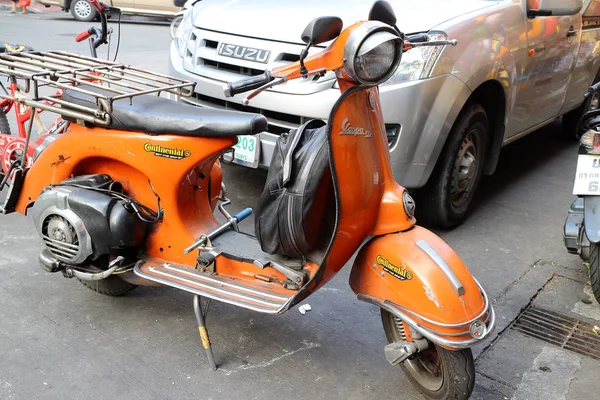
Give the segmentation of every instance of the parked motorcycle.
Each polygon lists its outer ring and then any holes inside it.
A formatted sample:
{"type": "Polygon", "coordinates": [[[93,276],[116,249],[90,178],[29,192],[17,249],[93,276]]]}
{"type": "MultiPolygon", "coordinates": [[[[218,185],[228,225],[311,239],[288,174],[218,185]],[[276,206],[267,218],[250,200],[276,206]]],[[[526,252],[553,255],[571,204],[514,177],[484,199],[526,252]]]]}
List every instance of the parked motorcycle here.
{"type": "MultiPolygon", "coordinates": [[[[227,97],[249,92],[245,103],[269,88],[296,79],[313,79],[334,70],[342,93],[326,123],[315,123],[325,138],[327,172],[319,183],[319,195],[299,205],[292,198],[275,213],[258,212],[257,225],[279,216],[288,223],[280,227],[281,243],[289,243],[299,256],[266,253],[264,241],[239,231],[238,225],[253,211],[249,208],[231,216],[224,207],[229,203],[221,178],[219,158],[235,145],[238,137],[263,132],[268,124],[263,115],[192,107],[149,94],[168,92],[181,96],[192,96],[194,84],[151,72],[62,52],[23,53],[16,62],[0,58],[0,72],[26,80],[35,92],[37,85],[46,84],[66,88],[55,111],[76,123],[39,153],[30,167],[15,161],[9,172],[12,181],[1,212],[30,214],[45,246],[38,259],[46,271],[78,278],[105,295],[120,295],[140,285],[163,285],[191,292],[201,340],[211,367],[216,368],[205,319],[209,304],[203,306],[202,297],[267,314],[282,314],[327,283],[358,251],[350,276],[350,286],[359,299],[378,306],[389,343],[383,351],[391,365],[400,365],[409,378],[426,397],[438,399],[467,399],[473,390],[475,373],[471,347],[490,335],[495,325],[495,313],[486,293],[454,251],[440,237],[416,225],[412,197],[393,178],[377,86],[391,77],[406,50],[419,46],[456,45],[456,41],[430,41],[426,33],[407,37],[398,30],[392,9],[386,1],[376,1],[367,21],[358,22],[342,30],[342,21],[334,16],[314,19],[301,35],[306,47],[297,62],[225,86],[227,97]],[[46,66],[62,62],[61,70],[46,67],[32,75],[24,67],[41,58],[46,66]],[[326,49],[307,57],[310,47],[332,41],[326,49]],[[212,211],[218,207],[226,222],[219,223],[212,211]],[[307,233],[303,240],[309,247],[299,246],[298,230],[307,233]],[[99,83],[84,80],[93,70],[99,83]],[[78,66],[88,61],[88,68],[67,68],[72,62],[78,66]],[[78,83],[69,88],[64,82],[78,83]]],[[[271,171],[286,186],[311,181],[311,174],[299,176],[294,153],[286,153],[284,169],[271,171]]],[[[295,134],[292,145],[311,143],[312,138],[295,134]]],[[[105,8],[95,0],[89,2],[102,14],[105,8]]],[[[41,102],[33,98],[27,104],[34,107],[41,102]]],[[[273,191],[274,196],[287,192],[285,188],[273,191]]]]}
{"type": "Polygon", "coordinates": [[[577,126],[577,134],[580,138],[579,153],[573,191],[578,198],[571,204],[564,227],[564,243],[569,253],[578,254],[585,262],[589,263],[589,273],[592,291],[597,301],[600,302],[600,110],[598,106],[599,101],[600,81],[590,87],[586,95],[586,100],[589,104],[590,111],[583,115],[577,126]]]}

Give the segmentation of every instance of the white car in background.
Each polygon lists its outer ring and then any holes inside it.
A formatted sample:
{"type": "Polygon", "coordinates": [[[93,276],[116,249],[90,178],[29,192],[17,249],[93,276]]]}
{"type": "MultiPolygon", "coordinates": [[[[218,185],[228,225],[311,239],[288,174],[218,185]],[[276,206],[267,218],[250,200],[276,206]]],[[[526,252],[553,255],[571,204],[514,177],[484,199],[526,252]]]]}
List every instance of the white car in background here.
{"type": "MultiPolygon", "coordinates": [[[[464,220],[481,175],[494,173],[500,151],[503,146],[563,116],[567,133],[585,109],[597,106],[597,98],[584,103],[583,95],[591,83],[600,76],[600,0],[389,0],[398,17],[398,27],[405,33],[425,32],[433,39],[443,38],[458,39],[458,46],[415,48],[405,53],[396,74],[379,88],[394,174],[399,183],[410,189],[415,189],[421,214],[433,225],[450,227],[464,220]]],[[[249,106],[242,106],[243,94],[227,100],[222,92],[224,83],[260,74],[269,69],[296,61],[304,45],[299,35],[313,18],[325,15],[340,16],[347,26],[368,16],[373,0],[319,0],[287,1],[249,0],[240,1],[204,0],[196,3],[180,24],[170,49],[170,74],[198,82],[194,97],[182,100],[199,106],[239,110],[264,114],[269,122],[268,130],[255,137],[247,137],[235,147],[236,162],[254,168],[268,168],[278,135],[312,118],[326,119],[339,94],[333,74],[308,79],[274,88],[253,99],[249,106]]]]}

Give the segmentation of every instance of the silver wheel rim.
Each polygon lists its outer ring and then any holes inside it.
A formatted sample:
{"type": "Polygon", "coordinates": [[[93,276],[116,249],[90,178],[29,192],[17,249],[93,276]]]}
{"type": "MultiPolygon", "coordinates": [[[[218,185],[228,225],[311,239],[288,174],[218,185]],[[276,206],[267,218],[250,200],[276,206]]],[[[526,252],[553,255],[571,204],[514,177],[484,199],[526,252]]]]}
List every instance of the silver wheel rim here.
{"type": "MultiPolygon", "coordinates": [[[[422,361],[423,353],[419,353],[411,359],[408,359],[403,363],[406,370],[416,381],[426,389],[433,392],[440,390],[443,385],[444,381],[442,372],[436,374],[429,370],[424,366],[422,361]]],[[[395,329],[393,331],[394,341],[399,341],[406,340],[406,336],[403,332],[403,325],[401,319],[391,314],[387,315],[392,318],[395,329]]],[[[430,341],[430,346],[435,346],[431,343],[430,341]]]]}
{"type": "Polygon", "coordinates": [[[466,136],[460,146],[456,159],[452,176],[451,189],[451,197],[452,205],[456,208],[462,207],[468,200],[477,179],[479,164],[477,148],[477,132],[474,128],[466,136]]]}
{"type": "Polygon", "coordinates": [[[91,15],[92,11],[91,5],[86,1],[79,1],[75,4],[74,8],[75,12],[79,17],[84,19],[89,17],[91,15]]]}

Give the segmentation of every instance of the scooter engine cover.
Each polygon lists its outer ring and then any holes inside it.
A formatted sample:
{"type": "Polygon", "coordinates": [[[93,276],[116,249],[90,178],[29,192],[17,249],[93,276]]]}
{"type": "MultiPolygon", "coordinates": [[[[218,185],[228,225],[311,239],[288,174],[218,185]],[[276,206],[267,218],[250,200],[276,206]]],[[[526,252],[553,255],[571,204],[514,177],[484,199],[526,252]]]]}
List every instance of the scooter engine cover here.
{"type": "MultiPolygon", "coordinates": [[[[111,249],[116,249],[136,246],[142,242],[146,229],[146,224],[127,208],[124,201],[92,189],[70,186],[56,186],[47,188],[36,201],[30,212],[37,230],[49,251],[59,260],[69,264],[76,265],[85,262],[89,257],[95,259],[104,254],[108,254],[111,249]]],[[[104,179],[87,179],[91,185],[104,179]]]]}

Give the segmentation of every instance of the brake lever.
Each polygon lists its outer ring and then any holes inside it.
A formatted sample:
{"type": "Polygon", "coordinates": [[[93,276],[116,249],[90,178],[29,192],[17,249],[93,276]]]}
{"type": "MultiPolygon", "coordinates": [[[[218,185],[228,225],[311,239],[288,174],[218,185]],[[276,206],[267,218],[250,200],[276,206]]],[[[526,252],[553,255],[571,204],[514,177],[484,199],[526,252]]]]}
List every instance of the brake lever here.
{"type": "Polygon", "coordinates": [[[246,106],[248,105],[250,100],[252,99],[262,92],[272,87],[276,86],[285,82],[285,78],[283,77],[277,77],[270,82],[256,89],[252,92],[244,99],[242,101],[242,105],[246,106]]]}

